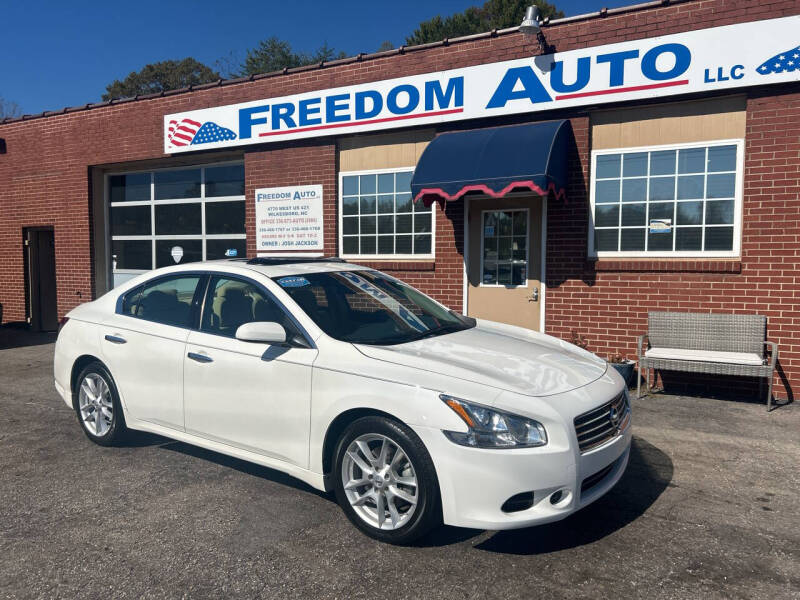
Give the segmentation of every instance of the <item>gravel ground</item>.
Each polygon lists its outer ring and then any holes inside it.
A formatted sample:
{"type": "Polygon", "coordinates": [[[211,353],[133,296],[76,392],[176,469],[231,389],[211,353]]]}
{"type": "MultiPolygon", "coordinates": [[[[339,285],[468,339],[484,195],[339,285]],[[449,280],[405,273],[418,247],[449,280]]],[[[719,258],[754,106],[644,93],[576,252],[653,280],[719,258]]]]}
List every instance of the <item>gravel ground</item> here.
{"type": "Polygon", "coordinates": [[[800,520],[797,509],[800,487],[800,409],[795,403],[767,413],[761,404],[660,395],[634,401],[635,435],[630,467],[616,488],[595,504],[561,522],[524,530],[497,533],[443,527],[413,547],[393,547],[371,541],[352,527],[331,499],[278,472],[144,433],[122,448],[100,448],[86,440],[73,414],[56,395],[52,382],[52,336],[35,336],[5,329],[0,331],[0,399],[0,597],[229,598],[537,598],[800,598],[800,520]]]}

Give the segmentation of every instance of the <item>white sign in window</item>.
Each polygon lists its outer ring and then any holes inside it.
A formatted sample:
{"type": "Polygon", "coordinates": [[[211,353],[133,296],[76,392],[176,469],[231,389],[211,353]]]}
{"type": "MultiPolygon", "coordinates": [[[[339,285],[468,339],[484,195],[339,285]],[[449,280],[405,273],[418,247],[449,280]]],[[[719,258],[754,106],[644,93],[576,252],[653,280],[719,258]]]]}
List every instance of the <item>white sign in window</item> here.
{"type": "Polygon", "coordinates": [[[306,185],[257,189],[255,193],[256,213],[256,247],[258,253],[302,250],[307,251],[322,251],[324,242],[323,203],[323,185],[306,185]]]}

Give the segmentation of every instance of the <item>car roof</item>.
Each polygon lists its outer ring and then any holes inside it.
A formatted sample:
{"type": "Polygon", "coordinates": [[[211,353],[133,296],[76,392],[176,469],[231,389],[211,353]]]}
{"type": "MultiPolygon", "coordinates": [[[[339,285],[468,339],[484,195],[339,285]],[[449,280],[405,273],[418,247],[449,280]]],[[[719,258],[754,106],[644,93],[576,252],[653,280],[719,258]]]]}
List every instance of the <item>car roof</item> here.
{"type": "Polygon", "coordinates": [[[360,265],[349,263],[337,258],[316,258],[300,257],[296,259],[289,257],[260,257],[253,259],[226,259],[193,263],[188,263],[185,268],[202,268],[206,266],[235,269],[246,269],[258,272],[268,277],[276,277],[314,273],[365,270],[369,268],[360,265]]]}

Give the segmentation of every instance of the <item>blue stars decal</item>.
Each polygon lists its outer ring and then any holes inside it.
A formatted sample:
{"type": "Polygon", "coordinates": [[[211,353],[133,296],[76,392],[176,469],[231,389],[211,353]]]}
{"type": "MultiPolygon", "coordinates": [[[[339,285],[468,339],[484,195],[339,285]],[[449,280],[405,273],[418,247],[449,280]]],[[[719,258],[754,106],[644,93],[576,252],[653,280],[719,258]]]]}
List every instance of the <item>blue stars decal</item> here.
{"type": "Polygon", "coordinates": [[[765,75],[778,73],[791,72],[800,69],[800,46],[798,46],[774,56],[760,65],[756,70],[760,74],[765,75]]]}
{"type": "Polygon", "coordinates": [[[191,145],[210,143],[236,139],[236,134],[231,130],[220,126],[213,122],[208,121],[203,124],[197,132],[191,142],[191,145]]]}

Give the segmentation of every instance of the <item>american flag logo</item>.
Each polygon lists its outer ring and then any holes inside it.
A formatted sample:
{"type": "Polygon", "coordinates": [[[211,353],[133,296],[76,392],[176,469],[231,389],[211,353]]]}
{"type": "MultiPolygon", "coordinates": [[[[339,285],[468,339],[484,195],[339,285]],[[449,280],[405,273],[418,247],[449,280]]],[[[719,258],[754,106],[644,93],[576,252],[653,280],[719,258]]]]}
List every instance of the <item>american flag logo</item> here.
{"type": "Polygon", "coordinates": [[[185,118],[180,121],[172,120],[169,123],[167,138],[171,145],[176,146],[182,146],[202,144],[236,139],[236,134],[231,130],[220,126],[213,122],[209,122],[201,123],[191,119],[185,118]]]}
{"type": "Polygon", "coordinates": [[[757,68],[757,72],[763,75],[787,72],[792,72],[796,70],[800,70],[800,46],[774,56],[763,63],[757,68]]]}

